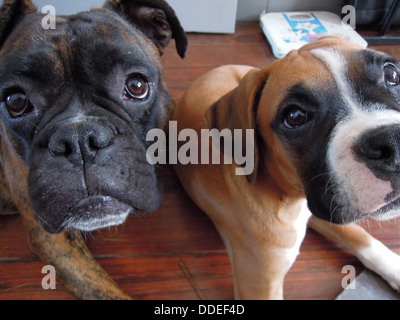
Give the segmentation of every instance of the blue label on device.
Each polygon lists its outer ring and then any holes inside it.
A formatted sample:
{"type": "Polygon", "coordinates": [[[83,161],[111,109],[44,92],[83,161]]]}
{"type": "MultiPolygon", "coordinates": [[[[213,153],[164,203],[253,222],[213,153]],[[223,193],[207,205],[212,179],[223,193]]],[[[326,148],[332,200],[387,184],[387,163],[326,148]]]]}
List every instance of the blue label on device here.
{"type": "Polygon", "coordinates": [[[313,39],[316,35],[326,33],[327,31],[326,29],[319,20],[313,13],[309,14],[305,13],[306,14],[300,14],[302,13],[290,15],[290,17],[284,13],[283,15],[290,25],[293,31],[299,36],[299,40],[306,41],[308,42],[313,39]]]}

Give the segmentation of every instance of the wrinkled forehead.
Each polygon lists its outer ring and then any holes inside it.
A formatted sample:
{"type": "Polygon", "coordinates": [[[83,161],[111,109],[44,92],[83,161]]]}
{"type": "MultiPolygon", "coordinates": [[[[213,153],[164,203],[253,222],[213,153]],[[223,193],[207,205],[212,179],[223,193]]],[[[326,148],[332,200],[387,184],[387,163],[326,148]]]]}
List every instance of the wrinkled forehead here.
{"type": "MultiPolygon", "coordinates": [[[[11,34],[9,39],[14,45],[13,47],[17,49],[21,47],[36,46],[41,46],[43,42],[52,43],[62,38],[66,39],[70,42],[83,38],[89,41],[88,37],[122,39],[126,41],[134,41],[136,37],[133,29],[130,24],[117,14],[105,9],[93,9],[93,10],[79,13],[69,16],[65,16],[57,15],[52,27],[46,26],[48,19],[44,14],[37,13],[27,15],[20,21],[11,34]]],[[[90,42],[85,44],[90,45],[90,42]]]]}
{"type": "Polygon", "coordinates": [[[72,16],[57,16],[56,29],[44,29],[41,22],[45,16],[41,14],[32,14],[25,17],[14,30],[7,41],[13,45],[4,45],[0,52],[0,76],[2,81],[6,79],[17,80],[22,76],[32,78],[40,78],[44,81],[49,80],[48,86],[57,78],[63,78],[71,74],[80,75],[84,78],[90,70],[95,70],[106,75],[112,72],[115,68],[120,67],[127,69],[136,66],[152,70],[161,67],[158,51],[142,33],[117,14],[105,9],[97,9],[92,11],[82,12],[72,16]]]}
{"type": "Polygon", "coordinates": [[[381,71],[383,65],[389,62],[394,64],[398,64],[398,60],[383,53],[373,50],[360,48],[351,50],[345,49],[341,49],[334,47],[321,47],[319,48],[315,48],[309,51],[311,54],[323,63],[325,67],[338,85],[342,85],[343,78],[355,78],[355,76],[363,76],[367,77],[372,75],[376,75],[376,71],[381,71]]]}
{"type": "Polygon", "coordinates": [[[353,113],[361,108],[364,102],[378,100],[372,95],[377,95],[379,91],[379,87],[383,89],[382,85],[384,82],[384,75],[383,68],[387,63],[398,64],[397,59],[382,53],[372,50],[359,48],[358,50],[342,50],[332,47],[313,48],[310,53],[323,63],[324,67],[328,70],[331,80],[337,88],[342,100],[346,102],[343,106],[353,113]]]}
{"type": "Polygon", "coordinates": [[[158,59],[157,55],[158,51],[154,47],[154,55],[148,50],[150,41],[134,26],[127,22],[124,18],[109,10],[98,8],[90,11],[82,12],[69,16],[56,16],[55,28],[43,28],[43,22],[46,17],[42,14],[31,14],[23,18],[12,33],[7,41],[12,43],[12,46],[3,45],[2,53],[18,53],[21,55],[25,50],[46,48],[42,52],[51,52],[61,46],[65,45],[70,50],[84,50],[88,48],[93,48],[97,49],[97,54],[102,53],[102,49],[109,51],[111,47],[115,51],[127,55],[134,49],[137,56],[145,57],[155,63],[158,59]]]}

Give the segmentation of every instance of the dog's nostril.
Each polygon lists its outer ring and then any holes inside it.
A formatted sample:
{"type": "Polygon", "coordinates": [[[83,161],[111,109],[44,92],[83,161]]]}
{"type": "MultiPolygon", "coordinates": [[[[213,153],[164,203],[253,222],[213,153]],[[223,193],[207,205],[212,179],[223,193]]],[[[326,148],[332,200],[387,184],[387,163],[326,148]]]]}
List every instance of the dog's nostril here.
{"type": "Polygon", "coordinates": [[[79,147],[75,142],[75,139],[69,136],[65,136],[58,133],[56,133],[50,140],[48,146],[49,149],[52,155],[56,156],[61,155],[67,156],[76,152],[79,147]]]}
{"type": "Polygon", "coordinates": [[[107,131],[98,131],[94,132],[90,132],[85,136],[80,137],[79,142],[80,150],[82,154],[82,157],[85,162],[91,162],[96,156],[98,151],[109,146],[111,142],[112,135],[107,131]]]}
{"type": "Polygon", "coordinates": [[[361,145],[357,147],[357,152],[361,157],[366,159],[367,160],[386,160],[391,159],[393,158],[395,153],[393,149],[389,146],[385,145],[380,146],[378,145],[372,145],[368,144],[366,145],[361,145]]]}
{"type": "Polygon", "coordinates": [[[50,139],[48,146],[50,153],[54,156],[63,156],[71,162],[75,164],[82,164],[82,162],[91,162],[96,156],[99,150],[108,147],[112,141],[113,137],[112,131],[95,124],[91,125],[83,124],[75,124],[63,128],[57,131],[50,139]]]}
{"type": "Polygon", "coordinates": [[[382,147],[379,151],[380,155],[380,159],[385,160],[385,159],[389,159],[393,158],[395,153],[393,149],[389,147],[382,147]]]}
{"type": "Polygon", "coordinates": [[[376,170],[392,172],[400,170],[400,130],[397,125],[391,125],[387,126],[384,126],[364,133],[358,140],[354,146],[354,150],[356,155],[359,160],[366,163],[370,168],[374,168],[376,170]]]}
{"type": "MultiPolygon", "coordinates": [[[[65,156],[72,154],[74,148],[67,141],[63,141],[58,151],[58,154],[67,155],[65,156]]],[[[56,154],[57,154],[57,152],[53,152],[56,154]]]]}
{"type": "Polygon", "coordinates": [[[87,135],[86,140],[87,145],[89,149],[96,150],[104,148],[110,145],[113,135],[111,131],[112,130],[105,129],[104,130],[93,132],[91,132],[87,135]]]}
{"type": "Polygon", "coordinates": [[[92,136],[90,136],[88,140],[88,145],[90,149],[95,150],[100,149],[101,147],[96,141],[94,137],[92,136]]]}
{"type": "Polygon", "coordinates": [[[369,146],[367,147],[359,147],[360,154],[363,156],[367,159],[372,160],[382,160],[387,159],[392,157],[393,153],[393,151],[388,147],[382,146],[384,147],[373,147],[369,146]]]}

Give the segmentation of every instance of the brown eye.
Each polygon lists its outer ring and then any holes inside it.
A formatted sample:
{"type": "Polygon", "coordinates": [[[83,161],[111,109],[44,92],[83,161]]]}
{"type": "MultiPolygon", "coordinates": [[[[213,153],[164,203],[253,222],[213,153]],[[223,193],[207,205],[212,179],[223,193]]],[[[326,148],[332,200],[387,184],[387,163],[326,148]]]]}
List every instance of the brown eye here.
{"type": "Polygon", "coordinates": [[[285,126],[290,129],[293,129],[303,125],[308,121],[308,113],[299,108],[294,106],[294,107],[288,109],[287,113],[285,114],[284,123],[285,126]]]}
{"type": "Polygon", "coordinates": [[[389,63],[384,66],[384,78],[386,85],[391,86],[399,85],[400,79],[399,73],[397,69],[394,65],[389,63]]]}
{"type": "Polygon", "coordinates": [[[24,93],[20,92],[16,92],[7,96],[5,102],[6,107],[9,112],[11,116],[16,118],[22,116],[23,114],[31,112],[33,108],[28,98],[24,93]]]}
{"type": "Polygon", "coordinates": [[[125,90],[124,94],[127,99],[134,99],[143,100],[147,98],[149,94],[150,90],[150,87],[148,82],[141,76],[136,74],[128,78],[125,85],[125,90]]]}

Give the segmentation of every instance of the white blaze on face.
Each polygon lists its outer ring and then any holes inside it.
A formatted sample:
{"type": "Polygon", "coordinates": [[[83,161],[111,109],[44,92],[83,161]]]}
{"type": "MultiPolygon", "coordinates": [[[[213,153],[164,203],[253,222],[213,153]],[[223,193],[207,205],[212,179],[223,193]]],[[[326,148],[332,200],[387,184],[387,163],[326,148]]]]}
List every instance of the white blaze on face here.
{"type": "Polygon", "coordinates": [[[344,114],[331,136],[327,153],[327,162],[335,187],[336,198],[349,205],[354,209],[363,214],[371,213],[381,208],[387,203],[385,199],[394,191],[390,182],[377,178],[365,163],[356,158],[354,147],[355,142],[366,132],[384,125],[400,124],[400,113],[386,109],[377,104],[364,105],[353,90],[351,84],[346,77],[347,66],[345,57],[338,52],[330,48],[318,48],[310,52],[323,62],[329,70],[335,81],[341,96],[337,100],[344,114]]]}

